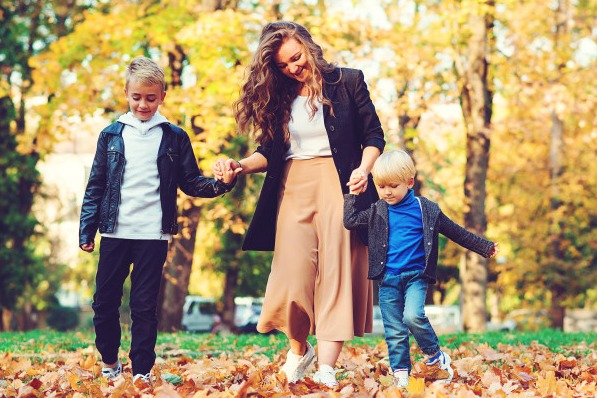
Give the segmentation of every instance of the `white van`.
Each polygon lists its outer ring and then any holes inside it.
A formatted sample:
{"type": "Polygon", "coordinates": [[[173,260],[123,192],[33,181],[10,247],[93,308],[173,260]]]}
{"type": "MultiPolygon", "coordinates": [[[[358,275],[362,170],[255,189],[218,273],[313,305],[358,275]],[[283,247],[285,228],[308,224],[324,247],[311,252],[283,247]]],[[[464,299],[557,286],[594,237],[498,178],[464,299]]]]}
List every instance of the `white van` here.
{"type": "MultiPolygon", "coordinates": [[[[463,326],[460,307],[456,305],[444,306],[446,305],[425,305],[424,307],[426,316],[427,316],[436,334],[448,334],[462,332],[463,330],[463,326]]],[[[384,335],[384,330],[381,311],[378,305],[373,305],[373,327],[372,334],[377,335],[384,335]]]]}
{"type": "Polygon", "coordinates": [[[261,311],[263,303],[263,298],[243,297],[235,297],[235,307],[234,326],[242,333],[256,333],[257,331],[256,327],[261,311]]]}
{"type": "Polygon", "coordinates": [[[215,319],[216,313],[216,304],[215,299],[198,296],[186,296],[184,305],[183,306],[183,314],[181,324],[183,330],[199,332],[211,332],[215,319]]]}

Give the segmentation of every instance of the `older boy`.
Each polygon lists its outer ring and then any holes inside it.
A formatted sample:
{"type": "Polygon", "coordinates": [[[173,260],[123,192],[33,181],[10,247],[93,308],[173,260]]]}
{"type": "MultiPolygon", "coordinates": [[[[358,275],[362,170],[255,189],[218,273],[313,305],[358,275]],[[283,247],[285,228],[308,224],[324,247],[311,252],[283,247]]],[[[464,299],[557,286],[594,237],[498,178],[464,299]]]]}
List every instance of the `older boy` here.
{"type": "Polygon", "coordinates": [[[367,225],[369,232],[369,279],[379,279],[379,300],[391,364],[397,386],[407,388],[411,369],[409,335],[409,329],[422,351],[428,356],[427,366],[436,366],[449,373],[448,382],[454,377],[449,355],[440,350],[439,341],[424,311],[425,300],[428,284],[435,284],[438,253],[438,233],[442,234],[460,245],[485,257],[494,257],[498,251],[497,244],[472,234],[445,216],[437,204],[423,197],[415,197],[413,190],[415,171],[414,163],[406,152],[395,150],[383,153],[377,160],[372,170],[373,179],[382,198],[365,211],[358,211],[355,204],[357,192],[351,189],[349,194],[344,195],[344,225],[348,230],[367,225]]]}
{"type": "Polygon", "coordinates": [[[150,373],[155,361],[155,346],[157,334],[157,298],[169,241],[177,232],[177,186],[188,195],[202,197],[215,197],[229,191],[234,186],[235,172],[226,169],[221,181],[203,177],[199,171],[189,138],[185,131],[169,122],[157,110],[166,97],[164,72],[154,61],[145,57],[133,58],[127,69],[125,95],[131,110],[101,132],[83,201],[80,219],[79,244],[82,251],[91,252],[95,249],[94,239],[98,229],[102,237],[93,304],[96,345],[104,363],[102,375],[111,380],[121,375],[122,365],[118,358],[121,334],[119,314],[124,282],[128,275],[132,263],[130,303],[132,321],[130,359],[132,363],[133,381],[140,380],[150,384],[150,373]]]}

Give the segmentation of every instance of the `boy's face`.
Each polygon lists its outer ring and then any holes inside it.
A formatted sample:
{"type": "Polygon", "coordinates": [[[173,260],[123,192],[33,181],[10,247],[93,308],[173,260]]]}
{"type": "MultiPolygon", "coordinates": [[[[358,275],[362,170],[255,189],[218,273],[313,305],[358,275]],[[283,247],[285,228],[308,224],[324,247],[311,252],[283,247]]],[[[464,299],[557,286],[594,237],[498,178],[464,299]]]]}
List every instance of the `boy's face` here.
{"type": "Polygon", "coordinates": [[[155,84],[144,84],[134,79],[129,81],[128,86],[125,90],[125,94],[131,111],[135,117],[142,121],[150,120],[163,102],[166,95],[166,92],[162,90],[161,85],[155,84]]]}
{"type": "Polygon", "coordinates": [[[409,189],[413,187],[414,183],[414,178],[410,178],[407,182],[396,182],[380,184],[377,185],[378,190],[380,197],[390,205],[394,205],[400,202],[407,194],[409,189]]]}

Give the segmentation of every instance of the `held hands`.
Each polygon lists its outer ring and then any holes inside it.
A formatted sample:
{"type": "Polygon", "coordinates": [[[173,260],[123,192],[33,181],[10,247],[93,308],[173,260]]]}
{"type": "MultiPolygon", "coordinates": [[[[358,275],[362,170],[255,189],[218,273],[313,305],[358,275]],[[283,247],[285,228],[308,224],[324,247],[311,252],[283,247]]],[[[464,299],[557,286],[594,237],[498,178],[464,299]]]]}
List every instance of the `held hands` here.
{"type": "Polygon", "coordinates": [[[229,184],[239,175],[242,170],[242,167],[240,163],[230,158],[226,159],[218,159],[212,167],[213,172],[215,180],[220,180],[227,184],[229,184]]]}
{"type": "Polygon", "coordinates": [[[498,242],[496,242],[493,247],[491,252],[490,253],[489,258],[493,258],[494,257],[499,253],[498,242]]]}
{"type": "Polygon", "coordinates": [[[368,173],[367,171],[361,168],[356,168],[351,174],[349,181],[347,185],[349,188],[350,194],[358,195],[366,191],[368,185],[368,181],[367,177],[368,173]]]}

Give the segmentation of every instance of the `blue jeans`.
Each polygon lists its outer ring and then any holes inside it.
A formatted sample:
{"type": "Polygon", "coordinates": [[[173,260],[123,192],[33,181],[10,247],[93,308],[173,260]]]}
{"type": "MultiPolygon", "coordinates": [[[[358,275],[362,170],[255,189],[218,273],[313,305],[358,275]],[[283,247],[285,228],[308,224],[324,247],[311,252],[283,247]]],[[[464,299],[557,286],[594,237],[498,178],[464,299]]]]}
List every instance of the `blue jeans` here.
{"type": "Polygon", "coordinates": [[[412,367],[410,357],[409,330],[413,335],[421,350],[427,355],[435,355],[440,348],[437,336],[425,314],[424,307],[428,284],[422,277],[423,271],[416,271],[408,271],[398,274],[385,273],[379,287],[379,303],[385,331],[385,335],[389,353],[390,364],[393,371],[400,369],[406,369],[410,372],[412,367]]]}

